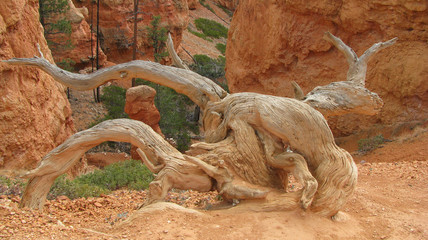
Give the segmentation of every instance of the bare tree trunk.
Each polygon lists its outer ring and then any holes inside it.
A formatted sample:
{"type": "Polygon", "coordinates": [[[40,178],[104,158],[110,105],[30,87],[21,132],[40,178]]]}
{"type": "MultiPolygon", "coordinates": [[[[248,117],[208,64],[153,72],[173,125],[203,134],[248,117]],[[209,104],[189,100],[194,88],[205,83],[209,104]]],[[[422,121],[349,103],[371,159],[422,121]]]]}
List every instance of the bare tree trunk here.
{"type": "Polygon", "coordinates": [[[86,75],[76,74],[65,71],[38,57],[5,60],[11,64],[36,66],[53,76],[55,80],[73,88],[85,90],[94,88],[112,79],[129,79],[137,76],[168,87],[186,95],[203,109],[203,124],[206,142],[195,144],[191,148],[205,152],[196,156],[188,156],[177,151],[150,128],[141,122],[123,119],[108,121],[76,134],[46,155],[38,168],[24,175],[30,179],[29,184],[25,191],[21,205],[33,208],[41,208],[50,186],[56,177],[63,173],[75,163],[85,151],[104,141],[119,141],[130,142],[139,148],[138,152],[149,169],[157,174],[156,179],[150,184],[147,204],[162,200],[172,187],[182,189],[195,189],[201,191],[216,189],[227,199],[244,199],[265,198],[264,209],[287,209],[296,208],[298,201],[303,209],[309,209],[324,216],[334,217],[343,206],[354,191],[357,180],[357,169],[350,154],[337,146],[324,116],[354,112],[368,114],[375,114],[382,104],[382,100],[375,94],[364,88],[364,79],[368,57],[377,51],[394,43],[396,39],[374,45],[359,58],[339,39],[327,33],[326,37],[345,54],[350,65],[348,81],[333,83],[323,87],[317,87],[304,97],[296,84],[296,96],[299,100],[253,93],[242,93],[228,94],[212,81],[188,70],[164,66],[153,62],[137,61],[121,64],[86,75]],[[296,193],[285,193],[290,172],[304,185],[303,190],[296,193]]]}

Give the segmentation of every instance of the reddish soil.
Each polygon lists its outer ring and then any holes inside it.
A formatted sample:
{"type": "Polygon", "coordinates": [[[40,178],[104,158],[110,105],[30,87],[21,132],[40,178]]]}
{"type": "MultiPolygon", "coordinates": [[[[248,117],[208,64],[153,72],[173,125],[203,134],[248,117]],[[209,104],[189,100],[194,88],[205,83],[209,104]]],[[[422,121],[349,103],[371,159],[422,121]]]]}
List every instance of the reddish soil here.
{"type": "Polygon", "coordinates": [[[135,210],[146,199],[146,191],[141,192],[122,190],[97,198],[70,200],[64,197],[48,201],[44,210],[38,211],[17,208],[19,196],[0,196],[0,238],[5,239],[428,239],[428,132],[423,128],[416,134],[386,144],[382,147],[366,155],[354,157],[359,169],[359,181],[355,193],[343,210],[348,218],[346,222],[336,222],[302,210],[262,212],[255,210],[255,203],[242,202],[234,207],[216,200],[217,192],[201,193],[190,191],[174,191],[169,193],[168,201],[179,204],[156,204],[141,210],[135,210]]]}

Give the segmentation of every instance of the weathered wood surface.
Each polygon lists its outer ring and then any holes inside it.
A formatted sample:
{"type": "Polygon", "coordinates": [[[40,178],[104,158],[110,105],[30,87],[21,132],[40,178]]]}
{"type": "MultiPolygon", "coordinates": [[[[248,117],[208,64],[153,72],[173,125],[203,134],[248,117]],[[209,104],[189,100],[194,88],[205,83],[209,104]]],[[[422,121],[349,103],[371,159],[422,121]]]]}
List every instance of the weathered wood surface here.
{"type": "Polygon", "coordinates": [[[101,69],[95,72],[88,74],[82,74],[74,73],[63,70],[55,65],[50,63],[42,57],[35,56],[32,58],[14,58],[2,61],[14,65],[19,65],[34,66],[39,68],[51,75],[55,80],[73,89],[80,90],[91,90],[107,82],[114,80],[130,80],[133,78],[141,78],[174,89],[174,90],[187,96],[195,103],[203,109],[209,101],[218,101],[228,95],[226,91],[209,79],[202,76],[189,70],[162,65],[158,63],[148,61],[136,60],[106,68],[101,69]]]}
{"type": "MultiPolygon", "coordinates": [[[[332,44],[343,53],[349,65],[346,81],[334,82],[325,86],[318,86],[308,93],[303,99],[303,101],[321,112],[325,117],[332,116],[343,115],[349,113],[355,113],[365,115],[375,115],[380,111],[383,105],[383,101],[377,94],[372,92],[365,87],[365,81],[368,61],[371,56],[382,49],[392,45],[397,41],[397,37],[385,42],[376,43],[362,54],[359,58],[355,52],[340,39],[328,32],[326,32],[323,38],[332,44]]],[[[295,91],[299,92],[296,86],[294,86],[295,91]]],[[[301,100],[302,98],[299,94],[301,100]]]]}
{"type": "MultiPolygon", "coordinates": [[[[332,217],[336,215],[354,191],[357,179],[357,169],[350,154],[336,145],[332,134],[324,117],[352,112],[367,114],[375,114],[382,105],[382,100],[364,87],[365,75],[368,58],[377,51],[394,43],[396,39],[374,45],[359,58],[354,52],[339,39],[328,33],[325,38],[342,51],[350,64],[347,81],[339,82],[316,88],[305,96],[299,87],[295,85],[296,99],[285,98],[254,93],[240,93],[228,94],[212,81],[188,70],[164,66],[151,62],[137,61],[121,64],[86,75],[70,73],[51,64],[42,58],[12,59],[5,61],[11,64],[36,66],[50,74],[58,81],[72,88],[85,90],[94,88],[112,79],[128,79],[139,77],[171,88],[186,95],[203,109],[203,125],[206,142],[197,143],[192,146],[199,154],[195,156],[190,156],[180,153],[145,124],[136,121],[123,119],[108,121],[76,134],[45,156],[39,167],[24,175],[30,179],[20,205],[34,208],[41,208],[51,185],[56,177],[62,174],[76,162],[85,151],[104,141],[120,141],[129,142],[138,147],[138,152],[149,169],[158,175],[149,187],[149,198],[146,204],[162,200],[171,188],[194,189],[201,191],[216,189],[227,199],[243,199],[262,198],[266,199],[266,209],[280,209],[284,205],[286,209],[295,208],[298,201],[303,209],[309,209],[322,215],[332,217]],[[293,174],[304,186],[303,190],[296,193],[285,193],[287,187],[289,174],[293,174]]],[[[174,62],[180,67],[185,67],[176,58],[174,62]]],[[[168,44],[172,47],[172,41],[168,44]]]]}

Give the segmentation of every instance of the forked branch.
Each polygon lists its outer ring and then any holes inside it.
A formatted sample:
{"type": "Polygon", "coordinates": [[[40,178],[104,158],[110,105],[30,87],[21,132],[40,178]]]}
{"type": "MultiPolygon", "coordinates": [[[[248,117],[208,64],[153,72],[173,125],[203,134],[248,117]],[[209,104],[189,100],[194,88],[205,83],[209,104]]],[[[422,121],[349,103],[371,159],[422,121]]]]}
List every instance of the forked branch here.
{"type": "Polygon", "coordinates": [[[362,56],[358,57],[354,50],[344,43],[340,38],[336,37],[329,32],[324,33],[324,39],[328,41],[333,44],[337,49],[343,53],[349,65],[349,69],[347,75],[347,80],[359,85],[364,86],[365,84],[365,80],[367,68],[367,64],[370,57],[371,56],[378,51],[392,45],[396,42],[398,38],[394,38],[388,41],[384,42],[380,42],[373,45],[367,50],[366,50],[362,56]]]}
{"type": "MultiPolygon", "coordinates": [[[[303,101],[321,112],[325,117],[332,116],[343,115],[349,113],[354,113],[366,115],[374,115],[379,112],[383,105],[383,101],[377,94],[370,91],[365,87],[365,81],[367,69],[367,64],[368,60],[373,54],[382,49],[392,45],[397,41],[397,37],[385,42],[376,43],[371,47],[359,58],[353,49],[348,46],[339,38],[333,35],[329,32],[326,32],[323,38],[333,44],[337,49],[343,53],[349,65],[346,81],[334,82],[328,85],[316,87],[303,98],[303,101]]],[[[299,86],[292,82],[295,92],[300,94],[299,86]]],[[[300,95],[296,95],[296,99],[300,99],[300,95]]]]}

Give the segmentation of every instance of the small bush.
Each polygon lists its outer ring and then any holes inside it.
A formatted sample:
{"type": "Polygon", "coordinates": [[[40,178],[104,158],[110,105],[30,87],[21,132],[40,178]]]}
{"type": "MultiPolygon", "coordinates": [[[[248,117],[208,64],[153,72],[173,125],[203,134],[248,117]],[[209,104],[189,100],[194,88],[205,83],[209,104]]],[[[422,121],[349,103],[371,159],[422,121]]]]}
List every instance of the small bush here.
{"type": "Polygon", "coordinates": [[[204,1],[206,0],[199,0],[199,3],[210,11],[214,13],[215,15],[215,12],[209,4],[204,1]]]}
{"type": "Polygon", "coordinates": [[[202,33],[197,32],[192,30],[189,28],[188,27],[188,31],[196,36],[197,36],[207,41],[212,42],[213,40],[209,38],[202,33]]]}
{"type": "Polygon", "coordinates": [[[65,174],[57,178],[52,186],[48,195],[48,199],[53,199],[59,196],[64,195],[71,199],[92,197],[96,197],[102,194],[108,194],[110,191],[125,188],[137,190],[147,189],[150,183],[153,179],[153,175],[141,162],[134,160],[127,160],[127,161],[115,163],[108,166],[102,170],[97,170],[92,173],[80,176],[73,180],[67,179],[65,174]]]}
{"type": "Polygon", "coordinates": [[[226,47],[226,45],[221,43],[217,43],[215,47],[224,55],[225,55],[226,47]]]}
{"type": "Polygon", "coordinates": [[[99,187],[105,189],[111,190],[115,190],[126,187],[132,189],[136,190],[140,190],[148,188],[149,183],[153,180],[153,175],[141,162],[134,160],[129,160],[120,162],[109,165],[102,170],[97,170],[91,173],[78,177],[75,181],[81,184],[85,184],[99,187]]]}
{"type": "Polygon", "coordinates": [[[69,58],[65,58],[67,59],[64,59],[56,63],[59,68],[60,66],[60,68],[70,72],[75,72],[75,67],[74,67],[76,63],[76,62],[69,58]]]}
{"type": "Polygon", "coordinates": [[[26,185],[27,184],[18,179],[14,179],[3,176],[0,176],[0,195],[21,195],[22,192],[26,185]]]}
{"type": "Polygon", "coordinates": [[[124,111],[124,109],[126,101],[126,89],[116,86],[113,85],[106,87],[103,89],[103,93],[101,96],[101,100],[106,108],[108,112],[108,115],[106,116],[106,120],[111,119],[124,118],[128,118],[128,116],[124,111]]]}
{"type": "Polygon", "coordinates": [[[225,66],[226,60],[224,57],[220,57],[217,59],[213,59],[205,55],[194,55],[194,59],[195,59],[197,63],[190,66],[192,70],[203,76],[207,77],[213,80],[220,78],[225,76],[225,66]]]}
{"type": "Polygon", "coordinates": [[[71,199],[93,197],[97,197],[102,194],[106,194],[110,192],[107,189],[92,185],[79,183],[75,180],[68,180],[65,174],[57,178],[51,188],[49,193],[47,197],[49,199],[55,199],[56,197],[64,195],[71,199]]]}
{"type": "Polygon", "coordinates": [[[385,140],[382,135],[378,135],[371,138],[365,139],[360,139],[358,142],[358,149],[359,151],[364,153],[369,152],[375,149],[381,147],[379,146],[385,142],[385,140]]]}
{"type": "Polygon", "coordinates": [[[234,16],[233,15],[233,12],[225,7],[219,4],[216,5],[221,9],[230,17],[234,16]]]}
{"type": "Polygon", "coordinates": [[[215,21],[203,18],[199,18],[194,21],[197,29],[203,32],[205,36],[216,38],[227,38],[228,30],[228,29],[219,23],[215,21]]]}

